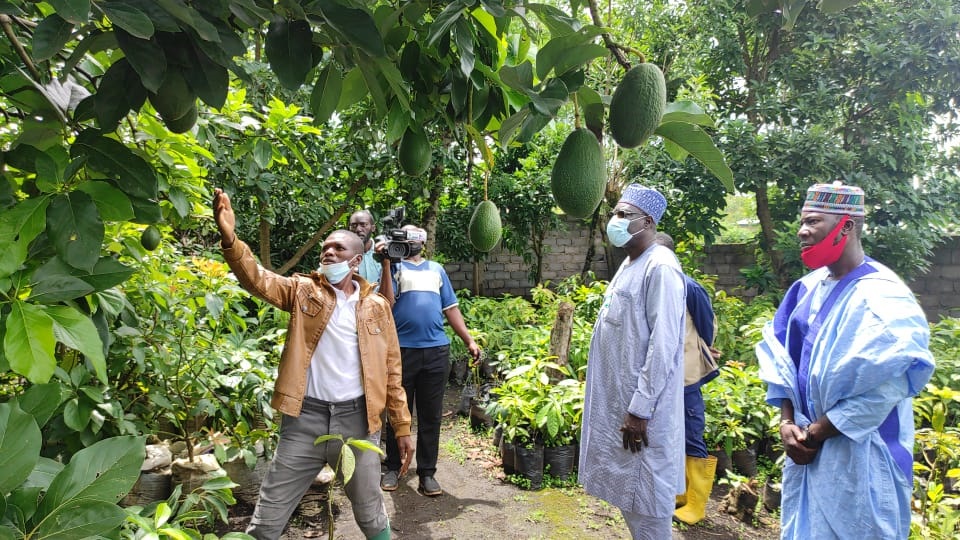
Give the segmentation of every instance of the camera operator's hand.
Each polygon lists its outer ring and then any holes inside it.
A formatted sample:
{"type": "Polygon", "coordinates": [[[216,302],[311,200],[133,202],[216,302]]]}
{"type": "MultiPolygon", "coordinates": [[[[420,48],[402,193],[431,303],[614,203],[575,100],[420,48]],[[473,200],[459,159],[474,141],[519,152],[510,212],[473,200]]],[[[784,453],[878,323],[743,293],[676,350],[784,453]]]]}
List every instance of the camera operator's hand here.
{"type": "Polygon", "coordinates": [[[390,262],[391,262],[387,256],[386,253],[387,242],[382,237],[378,237],[374,239],[375,243],[373,249],[376,260],[380,262],[383,266],[389,266],[390,262]]]}

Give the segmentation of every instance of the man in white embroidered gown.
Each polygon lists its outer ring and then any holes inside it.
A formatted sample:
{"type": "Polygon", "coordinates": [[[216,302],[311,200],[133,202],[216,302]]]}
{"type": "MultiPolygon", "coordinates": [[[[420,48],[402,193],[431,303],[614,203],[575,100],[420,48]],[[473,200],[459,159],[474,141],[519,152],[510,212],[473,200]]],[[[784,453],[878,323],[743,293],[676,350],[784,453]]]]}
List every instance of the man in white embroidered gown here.
{"type": "Polygon", "coordinates": [[[579,469],[579,478],[587,492],[619,507],[634,539],[662,540],[671,538],[671,521],[677,496],[685,491],[684,463],[683,366],[683,346],[685,323],[685,283],[679,263],[671,250],[655,242],[656,227],[666,208],[666,199],[656,190],[633,184],[625,189],[607,224],[607,235],[612,244],[625,249],[628,256],[610,282],[594,330],[589,353],[579,469]]]}

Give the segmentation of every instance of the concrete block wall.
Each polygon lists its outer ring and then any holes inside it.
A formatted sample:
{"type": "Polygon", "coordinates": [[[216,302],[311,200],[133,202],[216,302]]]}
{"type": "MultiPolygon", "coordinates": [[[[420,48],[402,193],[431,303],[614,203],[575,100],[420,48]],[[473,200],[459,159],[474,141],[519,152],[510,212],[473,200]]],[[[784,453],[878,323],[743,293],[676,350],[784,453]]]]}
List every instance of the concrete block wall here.
{"type": "MultiPolygon", "coordinates": [[[[543,244],[548,248],[542,267],[542,279],[554,283],[581,272],[590,246],[589,229],[580,221],[567,219],[564,224],[564,230],[549,232],[543,244]]],[[[528,295],[531,288],[537,285],[530,280],[530,270],[535,263],[526,264],[522,257],[503,249],[502,245],[498,245],[483,261],[481,292],[487,296],[496,296],[506,294],[517,296],[528,295]]],[[[470,262],[450,262],[444,266],[455,290],[473,288],[474,263],[470,262]]],[[[598,233],[593,240],[595,252],[590,268],[601,279],[609,279],[604,251],[598,233]]]]}
{"type": "Polygon", "coordinates": [[[908,284],[913,291],[918,297],[929,321],[937,321],[943,316],[960,316],[960,237],[954,237],[950,240],[936,249],[931,267],[927,273],[918,277],[908,284]]]}
{"type": "MultiPolygon", "coordinates": [[[[937,321],[942,316],[960,316],[960,237],[956,237],[936,249],[930,271],[907,284],[918,297],[929,321],[937,321]]],[[[591,241],[588,237],[588,230],[583,223],[575,220],[566,220],[564,231],[552,231],[544,241],[550,250],[543,263],[543,279],[555,283],[581,271],[591,241]]],[[[739,270],[755,264],[755,246],[746,244],[717,244],[706,248],[701,269],[706,273],[717,276],[716,287],[748,301],[758,293],[747,285],[739,270]]],[[[488,296],[511,295],[525,297],[536,284],[530,281],[529,273],[530,266],[520,256],[510,253],[498,246],[486,258],[482,275],[481,294],[488,296]]],[[[455,289],[472,289],[474,265],[470,262],[450,262],[445,267],[455,289]]],[[[599,279],[610,279],[605,254],[599,234],[594,234],[595,253],[591,268],[599,279]]]]}

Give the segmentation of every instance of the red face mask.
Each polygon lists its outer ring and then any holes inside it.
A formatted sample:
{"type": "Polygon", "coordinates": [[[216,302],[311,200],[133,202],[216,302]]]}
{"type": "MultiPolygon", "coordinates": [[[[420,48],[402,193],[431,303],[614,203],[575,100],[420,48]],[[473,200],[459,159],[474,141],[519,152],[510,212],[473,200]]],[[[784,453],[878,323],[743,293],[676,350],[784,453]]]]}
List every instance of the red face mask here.
{"type": "Polygon", "coordinates": [[[839,242],[834,243],[842,228],[849,219],[849,216],[844,216],[832,231],[822,240],[816,244],[806,249],[802,250],[801,255],[802,260],[805,265],[812,269],[817,269],[837,262],[841,256],[849,236],[844,236],[839,242]]]}

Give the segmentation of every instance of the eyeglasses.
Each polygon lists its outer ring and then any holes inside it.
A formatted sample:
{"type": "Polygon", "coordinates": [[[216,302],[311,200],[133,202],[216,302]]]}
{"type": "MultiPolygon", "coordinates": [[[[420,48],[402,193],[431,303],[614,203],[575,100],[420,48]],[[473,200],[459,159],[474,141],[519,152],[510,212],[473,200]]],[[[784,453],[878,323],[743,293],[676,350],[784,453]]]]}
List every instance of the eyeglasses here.
{"type": "Polygon", "coordinates": [[[611,218],[616,217],[622,219],[627,218],[630,216],[638,215],[642,217],[647,215],[643,212],[633,212],[621,210],[616,210],[608,213],[608,218],[613,219],[611,218]]]}

